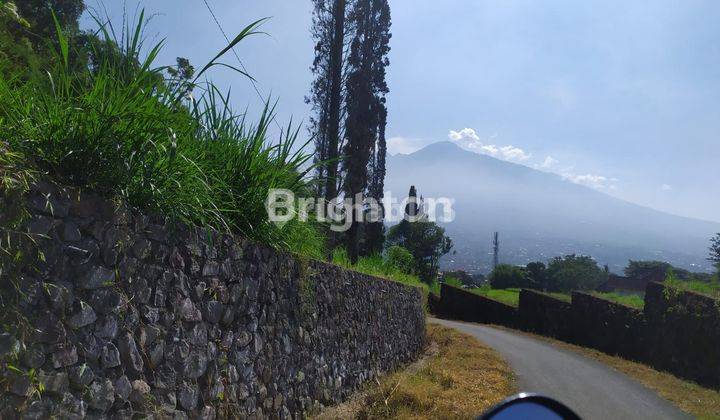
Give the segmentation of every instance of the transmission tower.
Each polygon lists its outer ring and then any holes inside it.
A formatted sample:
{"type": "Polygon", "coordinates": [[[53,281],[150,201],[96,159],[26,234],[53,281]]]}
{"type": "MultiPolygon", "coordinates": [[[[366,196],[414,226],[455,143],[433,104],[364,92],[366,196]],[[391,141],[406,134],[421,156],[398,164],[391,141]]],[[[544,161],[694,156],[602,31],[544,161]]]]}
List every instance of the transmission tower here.
{"type": "Polygon", "coordinates": [[[493,269],[497,267],[499,263],[499,236],[497,231],[493,235],[493,269]]]}

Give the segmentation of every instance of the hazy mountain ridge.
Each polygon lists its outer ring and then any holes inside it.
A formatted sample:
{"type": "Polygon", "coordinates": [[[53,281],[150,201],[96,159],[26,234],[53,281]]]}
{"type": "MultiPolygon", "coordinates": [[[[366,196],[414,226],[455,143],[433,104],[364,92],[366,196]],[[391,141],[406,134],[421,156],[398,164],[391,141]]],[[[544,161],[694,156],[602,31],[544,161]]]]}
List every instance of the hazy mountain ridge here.
{"type": "Polygon", "coordinates": [[[416,185],[420,193],[427,197],[447,197],[455,199],[456,220],[446,226],[456,245],[457,254],[445,258],[445,266],[452,268],[462,268],[474,271],[488,271],[490,260],[490,239],[493,231],[499,231],[501,236],[501,260],[512,263],[524,263],[573,252],[591,255],[617,272],[631,259],[663,259],[687,269],[710,270],[711,266],[706,260],[709,237],[720,230],[720,224],[673,215],[624,201],[587,187],[570,182],[557,175],[467,151],[450,142],[440,142],[408,155],[389,156],[386,189],[398,197],[404,196],[411,184],[416,185]]]}

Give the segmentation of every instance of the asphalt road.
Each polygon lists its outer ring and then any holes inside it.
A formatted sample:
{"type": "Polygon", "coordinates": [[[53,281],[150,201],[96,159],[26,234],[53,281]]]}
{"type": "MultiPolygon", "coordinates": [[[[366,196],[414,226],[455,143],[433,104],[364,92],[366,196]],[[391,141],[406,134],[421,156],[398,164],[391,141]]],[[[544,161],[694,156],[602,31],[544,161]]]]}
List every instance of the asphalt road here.
{"type": "Polygon", "coordinates": [[[552,397],[565,403],[584,419],[682,419],[690,417],[678,409],[652,391],[625,375],[601,363],[578,354],[529,337],[525,335],[480,324],[431,319],[430,321],[454,328],[473,336],[496,351],[507,360],[516,375],[519,390],[523,392],[533,392],[552,397]]]}

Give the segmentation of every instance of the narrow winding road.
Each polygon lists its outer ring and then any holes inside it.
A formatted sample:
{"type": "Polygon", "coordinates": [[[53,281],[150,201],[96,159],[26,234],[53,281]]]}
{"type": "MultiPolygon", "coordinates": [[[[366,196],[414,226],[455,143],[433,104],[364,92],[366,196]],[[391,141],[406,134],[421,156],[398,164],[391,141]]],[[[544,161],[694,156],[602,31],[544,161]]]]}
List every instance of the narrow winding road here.
{"type": "Polygon", "coordinates": [[[573,409],[584,419],[609,419],[613,420],[636,419],[684,419],[690,417],[641,384],[601,363],[578,354],[529,337],[525,335],[484,325],[435,319],[430,321],[468,333],[495,350],[508,361],[516,375],[519,391],[539,393],[558,399],[573,409]]]}

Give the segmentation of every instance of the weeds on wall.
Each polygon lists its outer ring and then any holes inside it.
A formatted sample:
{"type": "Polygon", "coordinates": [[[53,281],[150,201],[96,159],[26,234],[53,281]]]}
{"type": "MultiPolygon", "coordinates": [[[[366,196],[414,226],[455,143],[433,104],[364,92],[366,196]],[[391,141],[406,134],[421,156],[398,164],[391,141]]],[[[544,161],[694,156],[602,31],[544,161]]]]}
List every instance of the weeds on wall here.
{"type": "Polygon", "coordinates": [[[389,255],[373,255],[364,257],[360,257],[355,265],[351,263],[346,251],[344,248],[337,248],[333,251],[332,260],[333,263],[342,267],[373,276],[384,278],[405,284],[420,288],[426,295],[430,290],[430,286],[420,280],[416,275],[408,273],[398,267],[395,260],[389,255]]]}

